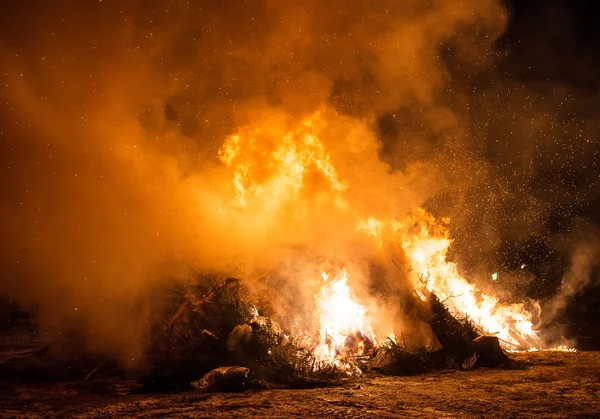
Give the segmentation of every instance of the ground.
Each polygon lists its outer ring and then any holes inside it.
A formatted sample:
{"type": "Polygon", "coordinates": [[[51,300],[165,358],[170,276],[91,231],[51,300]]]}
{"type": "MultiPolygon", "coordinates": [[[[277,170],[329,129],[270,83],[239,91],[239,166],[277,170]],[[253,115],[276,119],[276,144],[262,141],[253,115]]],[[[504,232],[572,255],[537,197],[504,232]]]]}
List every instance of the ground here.
{"type": "Polygon", "coordinates": [[[479,369],[466,372],[452,370],[440,371],[409,377],[366,377],[344,387],[303,390],[266,390],[232,394],[204,394],[192,391],[175,394],[126,395],[127,382],[115,380],[109,387],[95,388],[93,382],[39,383],[0,382],[0,416],[11,418],[56,417],[94,418],[98,417],[187,418],[214,417],[218,418],[251,417],[281,418],[330,417],[359,418],[442,417],[479,418],[484,417],[505,418],[520,417],[529,418],[600,417],[600,352],[581,352],[576,353],[544,353],[520,355],[515,357],[531,364],[522,370],[479,369]]]}
{"type": "MultiPolygon", "coordinates": [[[[79,418],[113,417],[172,418],[249,418],[253,417],[276,418],[334,417],[346,418],[398,418],[407,417],[430,418],[479,418],[483,417],[504,418],[559,418],[570,417],[585,418],[600,417],[600,352],[542,352],[510,355],[519,364],[525,365],[522,369],[495,369],[481,368],[470,371],[445,370],[407,377],[391,377],[367,375],[340,387],[299,390],[276,389],[224,394],[206,394],[190,391],[173,394],[129,394],[134,382],[116,378],[53,382],[25,381],[3,377],[0,368],[0,418],[74,417],[79,418]]],[[[41,346],[35,333],[29,330],[0,331],[0,366],[16,359],[25,359],[41,346]]]]}

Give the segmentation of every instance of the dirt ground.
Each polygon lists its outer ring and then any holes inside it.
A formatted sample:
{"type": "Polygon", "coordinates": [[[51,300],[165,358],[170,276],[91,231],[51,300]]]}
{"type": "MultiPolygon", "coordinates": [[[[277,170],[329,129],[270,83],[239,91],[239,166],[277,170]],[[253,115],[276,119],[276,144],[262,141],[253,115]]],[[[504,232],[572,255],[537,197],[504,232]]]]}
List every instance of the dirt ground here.
{"type": "Polygon", "coordinates": [[[126,395],[129,383],[117,380],[108,386],[96,387],[93,382],[39,383],[0,382],[0,416],[5,418],[64,417],[89,418],[103,417],[180,418],[244,418],[255,417],[278,418],[334,417],[355,418],[395,418],[408,417],[431,418],[479,418],[483,417],[504,418],[557,418],[572,417],[585,418],[600,417],[600,352],[582,352],[577,353],[544,353],[517,355],[517,359],[523,360],[530,364],[524,370],[506,370],[482,369],[466,372],[450,370],[409,377],[366,377],[345,387],[303,390],[272,390],[252,391],[236,394],[203,394],[192,391],[165,395],[126,395]]]}
{"type": "MultiPolygon", "coordinates": [[[[84,381],[40,382],[9,380],[0,373],[0,418],[72,417],[76,418],[117,417],[165,418],[249,418],[253,417],[276,418],[334,417],[345,418],[400,418],[407,417],[430,418],[561,418],[570,417],[585,418],[600,417],[600,352],[579,352],[575,353],[544,352],[524,354],[514,354],[510,356],[526,366],[522,369],[503,370],[482,368],[471,371],[446,370],[406,377],[365,376],[342,387],[301,390],[265,390],[223,394],[206,394],[190,391],[173,394],[130,394],[130,390],[135,383],[116,378],[84,381]]],[[[15,359],[24,359],[41,346],[35,333],[30,331],[0,332],[0,366],[15,359]]]]}

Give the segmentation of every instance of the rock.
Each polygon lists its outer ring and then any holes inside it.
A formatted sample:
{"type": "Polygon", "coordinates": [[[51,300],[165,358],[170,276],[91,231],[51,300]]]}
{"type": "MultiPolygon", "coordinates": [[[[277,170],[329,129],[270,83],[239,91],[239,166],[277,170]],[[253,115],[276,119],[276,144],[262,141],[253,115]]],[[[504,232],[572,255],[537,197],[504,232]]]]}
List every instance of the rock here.
{"type": "Polygon", "coordinates": [[[474,352],[479,356],[475,363],[479,366],[490,367],[496,367],[505,362],[509,359],[500,346],[498,337],[493,336],[480,336],[472,341],[474,352]]]}
{"type": "Polygon", "coordinates": [[[392,350],[380,349],[375,356],[369,363],[369,368],[386,375],[392,375],[396,376],[418,374],[424,372],[426,368],[425,364],[417,354],[402,350],[392,350]]]}
{"type": "Polygon", "coordinates": [[[197,390],[207,392],[239,392],[243,391],[248,387],[249,381],[249,369],[244,367],[234,366],[228,367],[220,367],[213,370],[206,374],[200,380],[190,383],[197,390]]]}
{"type": "Polygon", "coordinates": [[[252,335],[252,326],[245,324],[236,326],[228,335],[227,346],[228,351],[235,351],[239,349],[244,345],[250,342],[252,335]]]}

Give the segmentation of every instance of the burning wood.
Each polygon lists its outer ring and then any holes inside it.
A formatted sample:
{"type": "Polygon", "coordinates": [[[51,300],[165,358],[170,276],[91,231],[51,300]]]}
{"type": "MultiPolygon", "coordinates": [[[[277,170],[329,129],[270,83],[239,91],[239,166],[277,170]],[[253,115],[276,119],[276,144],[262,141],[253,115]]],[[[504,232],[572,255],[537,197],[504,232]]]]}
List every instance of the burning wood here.
{"type": "MultiPolygon", "coordinates": [[[[497,366],[509,359],[500,347],[501,339],[493,336],[476,337],[486,331],[470,317],[456,311],[455,294],[440,300],[430,285],[431,281],[422,275],[415,282],[416,293],[405,294],[404,323],[410,321],[412,328],[389,329],[382,332],[366,302],[352,291],[349,270],[323,272],[312,302],[312,310],[309,317],[315,320],[316,328],[306,327],[297,321],[292,328],[280,327],[275,322],[280,319],[263,317],[260,301],[266,301],[248,290],[243,281],[234,278],[220,279],[200,275],[173,287],[165,302],[164,312],[158,316],[148,338],[146,359],[148,364],[140,379],[144,390],[151,391],[187,388],[191,385],[204,390],[242,390],[246,388],[264,388],[265,384],[294,387],[310,387],[336,384],[369,371],[392,375],[414,374],[433,368],[471,368],[475,366],[497,366]],[[213,370],[202,382],[197,380],[213,370]],[[240,367],[220,368],[229,364],[240,367]],[[428,338],[415,339],[414,335],[428,338]]],[[[94,377],[105,364],[114,365],[105,358],[94,364],[87,362],[81,372],[86,381],[94,377]]],[[[509,347],[528,344],[518,329],[510,327],[506,333],[514,339],[503,343],[509,347]]]]}
{"type": "Polygon", "coordinates": [[[320,334],[318,344],[314,351],[314,356],[317,363],[322,364],[336,364],[348,356],[363,355],[366,347],[376,345],[377,341],[371,326],[366,324],[365,313],[365,308],[355,301],[348,285],[348,275],[346,271],[342,271],[330,281],[327,273],[321,273],[324,283],[317,298],[316,314],[320,325],[320,334]]]}
{"type": "MultiPolygon", "coordinates": [[[[349,376],[357,376],[368,370],[394,375],[419,373],[429,368],[459,367],[464,360],[474,353],[474,339],[478,336],[475,325],[469,318],[453,316],[446,305],[448,300],[440,301],[434,292],[428,292],[426,302],[412,296],[417,308],[414,321],[428,325],[437,343],[428,351],[423,347],[417,350],[409,348],[403,334],[399,340],[392,332],[386,339],[379,340],[374,332],[365,307],[360,304],[350,289],[348,272],[343,270],[335,275],[322,274],[321,290],[314,296],[314,315],[319,326],[315,333],[297,328],[293,330],[282,330],[269,318],[260,317],[261,307],[243,300],[243,295],[250,298],[239,280],[230,279],[220,282],[210,279],[203,285],[204,279],[200,277],[185,287],[185,292],[175,293],[186,301],[173,300],[174,314],[166,314],[170,321],[164,323],[170,326],[168,333],[163,327],[154,337],[151,353],[155,360],[153,372],[144,379],[145,383],[174,380],[183,383],[190,382],[215,368],[233,364],[249,369],[253,380],[261,380],[275,384],[299,387],[331,384],[349,376]],[[189,311],[188,315],[183,314],[181,307],[189,311]]],[[[479,343],[475,343],[475,352],[484,358],[479,343]]]]}

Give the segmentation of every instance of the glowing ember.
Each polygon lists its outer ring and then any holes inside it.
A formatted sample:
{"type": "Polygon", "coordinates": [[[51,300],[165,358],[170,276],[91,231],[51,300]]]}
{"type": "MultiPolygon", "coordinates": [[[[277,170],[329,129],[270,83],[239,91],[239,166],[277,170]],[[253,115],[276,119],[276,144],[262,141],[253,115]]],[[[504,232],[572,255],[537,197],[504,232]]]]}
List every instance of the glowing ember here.
{"type": "MultiPolygon", "coordinates": [[[[574,353],[578,351],[577,350],[573,348],[569,348],[568,346],[564,345],[559,345],[559,346],[548,348],[540,349],[542,348],[530,348],[525,351],[526,352],[570,352],[574,353]]],[[[513,351],[516,352],[524,352],[522,351],[513,351]]]]}
{"type": "Polygon", "coordinates": [[[320,326],[319,344],[314,352],[314,356],[317,362],[321,363],[339,365],[342,360],[350,355],[362,355],[365,341],[375,344],[375,338],[371,327],[366,325],[365,308],[354,299],[349,288],[347,271],[343,270],[330,281],[327,273],[322,273],[324,284],[319,295],[316,296],[318,321],[320,326]]]}

